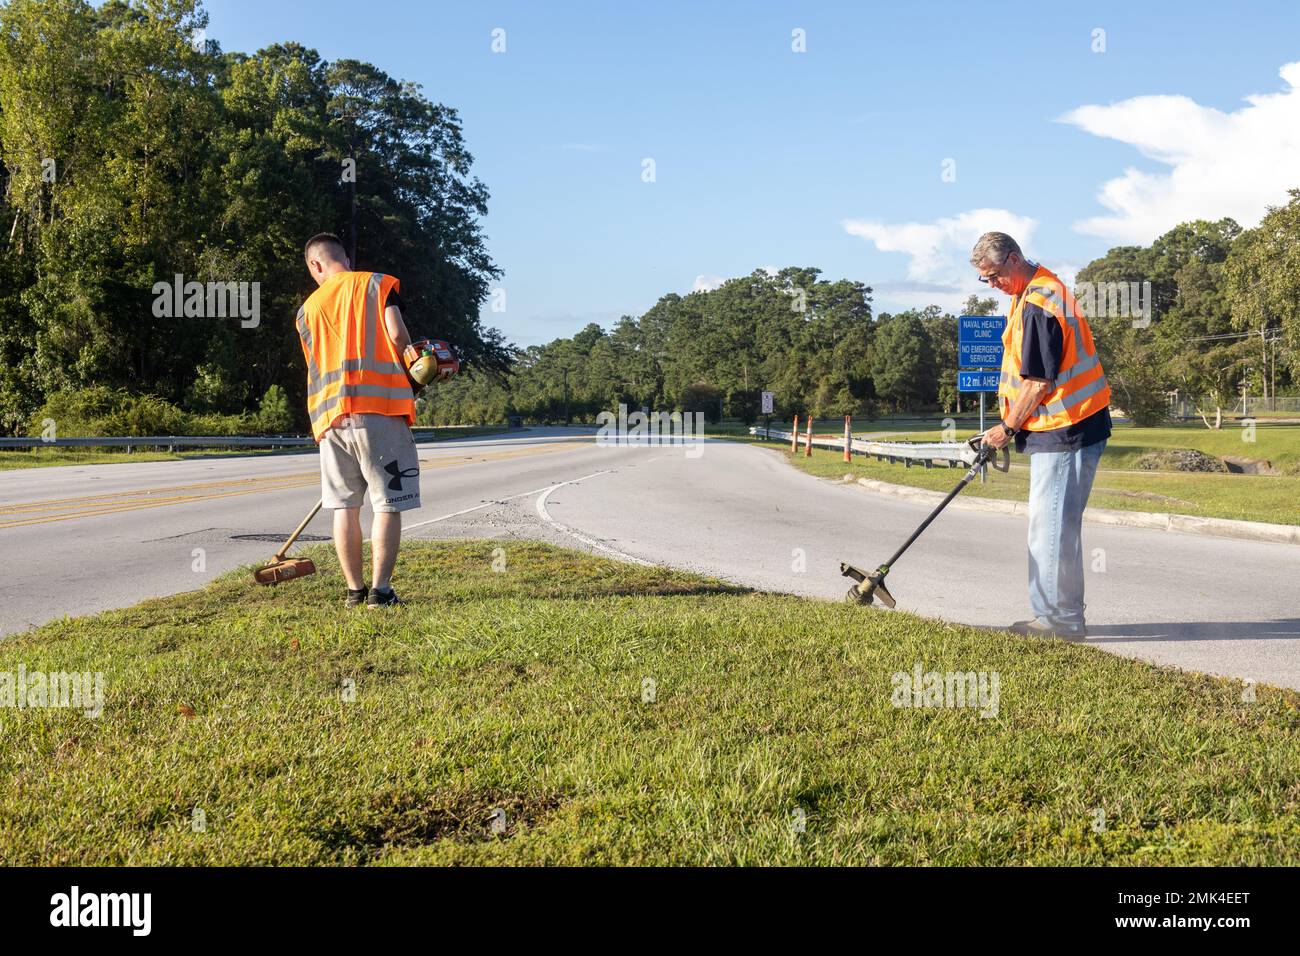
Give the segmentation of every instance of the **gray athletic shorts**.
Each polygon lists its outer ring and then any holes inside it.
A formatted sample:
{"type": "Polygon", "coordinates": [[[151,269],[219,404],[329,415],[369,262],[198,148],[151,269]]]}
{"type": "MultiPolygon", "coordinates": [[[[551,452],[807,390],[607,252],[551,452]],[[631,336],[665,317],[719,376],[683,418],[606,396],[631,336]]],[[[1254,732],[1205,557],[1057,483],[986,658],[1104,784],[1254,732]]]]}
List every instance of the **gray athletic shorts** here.
{"type": "Polygon", "coordinates": [[[419,461],[413,437],[404,417],[373,414],[353,414],[339,419],[322,437],[319,447],[321,470],[323,507],[327,509],[361,508],[368,489],[372,510],[377,513],[393,513],[420,508],[419,461]]]}

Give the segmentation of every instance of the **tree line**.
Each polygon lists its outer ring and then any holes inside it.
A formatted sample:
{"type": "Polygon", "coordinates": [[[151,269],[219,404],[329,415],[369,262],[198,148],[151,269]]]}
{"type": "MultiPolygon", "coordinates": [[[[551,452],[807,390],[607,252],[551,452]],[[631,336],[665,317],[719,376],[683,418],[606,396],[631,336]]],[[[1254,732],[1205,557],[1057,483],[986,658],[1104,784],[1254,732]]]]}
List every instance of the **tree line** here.
{"type": "MultiPolygon", "coordinates": [[[[502,420],[515,415],[532,422],[591,421],[598,412],[619,407],[701,412],[710,422],[726,417],[753,423],[760,413],[762,391],[774,392],[778,414],[811,413],[821,417],[914,409],[939,402],[949,409],[956,409],[957,319],[937,307],[873,316],[871,288],[856,280],[824,280],[816,268],[790,267],[728,280],[714,290],[665,295],[641,316],[622,316],[609,331],[591,323],[574,336],[523,350],[507,375],[467,375],[429,391],[420,416],[427,424],[456,424],[502,420]]],[[[975,315],[994,312],[994,300],[970,298],[966,311],[975,315]]]]}
{"type": "MultiPolygon", "coordinates": [[[[756,271],[706,291],[665,295],[643,314],[521,350],[478,318],[499,271],[480,232],[489,192],[475,176],[456,110],[427,99],[418,88],[357,60],[329,61],[293,42],[250,53],[225,52],[202,35],[208,19],[196,0],[12,0],[0,8],[0,379],[0,434],[40,433],[51,421],[66,434],[282,431],[305,428],[304,364],[291,318],[313,287],[300,261],[304,237],[329,227],[340,233],[360,267],[373,262],[401,277],[413,334],[449,339],[460,349],[467,373],[426,393],[420,419],[434,425],[498,422],[515,415],[532,422],[587,421],[620,405],[756,420],[763,390],[776,393],[778,414],[865,415],[902,411],[962,411],[975,400],[956,391],[957,318],[936,306],[874,315],[871,286],[806,267],[756,271]],[[158,284],[172,289],[178,275],[186,283],[254,289],[261,322],[203,308],[159,307],[158,284]]],[[[1117,404],[1139,421],[1159,421],[1172,391],[1203,402],[1207,425],[1246,388],[1254,395],[1285,393],[1300,385],[1300,190],[1249,230],[1228,219],[1180,224],[1148,246],[1117,246],[1078,273],[1079,285],[1114,288],[1150,282],[1150,322],[1104,309],[1090,318],[1117,404]]],[[[963,314],[1004,312],[1007,301],[970,297],[963,314]]]]}
{"type": "MultiPolygon", "coordinates": [[[[954,413],[969,409],[978,398],[957,393],[958,320],[937,306],[872,316],[871,288],[850,280],[826,281],[815,268],[789,268],[731,280],[711,291],[666,295],[641,317],[624,316],[608,331],[591,324],[576,336],[527,349],[505,377],[470,376],[437,390],[421,413],[429,423],[451,424],[502,420],[512,414],[537,423],[587,419],[622,402],[632,408],[675,409],[754,422],[764,388],[776,393],[778,413],[829,417],[911,411],[954,413]]],[[[1300,190],[1292,190],[1287,204],[1270,208],[1256,229],[1243,229],[1233,219],[1181,223],[1147,246],[1116,246],[1078,272],[1075,290],[1091,326],[1118,407],[1140,425],[1164,421],[1174,395],[1193,401],[1209,427],[1219,427],[1243,388],[1256,397],[1292,393],[1300,386],[1300,190]]],[[[1006,313],[1008,300],[970,296],[961,315],[1006,313]]]]}
{"type": "Polygon", "coordinates": [[[1116,246],[1080,271],[1076,282],[1097,285],[1150,283],[1151,315],[1149,324],[1125,316],[1097,317],[1092,322],[1115,402],[1139,420],[1154,421],[1162,417],[1170,391],[1194,401],[1207,426],[1219,427],[1223,410],[1232,407],[1243,390],[1261,398],[1292,393],[1300,384],[1300,190],[1290,190],[1288,203],[1269,209],[1255,229],[1244,229],[1229,217],[1214,222],[1199,220],[1177,225],[1148,246],[1116,246]]]}
{"type": "Polygon", "coordinates": [[[456,342],[469,364],[504,372],[513,354],[498,332],[480,325],[479,309],[499,271],[486,251],[478,220],[487,210],[488,191],[474,175],[457,113],[366,62],[329,60],[296,43],[275,44],[252,55],[225,51],[202,34],[208,19],[195,0],[110,0],[97,7],[81,0],[10,0],[0,10],[0,174],[3,178],[0,239],[0,432],[16,433],[52,414],[160,422],[184,414],[202,427],[233,429],[282,420],[281,407],[303,428],[305,373],[292,317],[313,287],[301,260],[304,239],[321,230],[337,230],[360,264],[377,263],[401,277],[413,333],[456,342]],[[257,299],[257,325],[198,309],[158,308],[156,283],[173,283],[179,274],[187,284],[242,283],[257,299]]]}

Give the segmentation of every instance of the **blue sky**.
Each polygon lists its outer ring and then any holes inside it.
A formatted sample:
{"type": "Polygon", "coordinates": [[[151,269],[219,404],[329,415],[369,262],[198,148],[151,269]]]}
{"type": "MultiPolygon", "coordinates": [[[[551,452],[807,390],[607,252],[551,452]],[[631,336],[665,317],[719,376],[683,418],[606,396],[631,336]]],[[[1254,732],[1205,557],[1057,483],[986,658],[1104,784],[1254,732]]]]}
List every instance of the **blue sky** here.
{"type": "Polygon", "coordinates": [[[648,308],[659,297],[766,267],[817,266],[830,278],[854,278],[875,286],[878,312],[935,302],[951,308],[980,287],[963,264],[973,236],[987,227],[1019,232],[1029,255],[1068,274],[1117,243],[1148,242],[1176,220],[1232,214],[1248,226],[1300,182],[1300,66],[1280,77],[1283,66],[1300,60],[1300,7],[1292,3],[1081,3],[1065,4],[706,2],[474,3],[208,0],[209,36],[228,50],[251,51],[292,38],[331,58],[353,57],[371,62],[459,111],[477,174],[493,194],[484,227],[492,257],[504,269],[505,310],[482,315],[520,345],[536,344],[648,308]],[[491,51],[496,28],[505,30],[505,53],[491,51]],[[791,50],[795,29],[804,30],[806,53],[791,50]],[[655,182],[641,179],[646,158],[655,160],[655,182]]]}

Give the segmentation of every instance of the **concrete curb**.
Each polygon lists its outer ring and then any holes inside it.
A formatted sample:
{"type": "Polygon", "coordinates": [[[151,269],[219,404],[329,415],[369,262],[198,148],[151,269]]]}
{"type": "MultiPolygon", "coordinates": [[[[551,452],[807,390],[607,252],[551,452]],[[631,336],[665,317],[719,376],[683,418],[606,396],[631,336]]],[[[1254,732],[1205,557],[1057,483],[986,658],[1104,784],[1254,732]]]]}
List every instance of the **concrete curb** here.
{"type": "MultiPolygon", "coordinates": [[[[1135,527],[1238,539],[1300,545],[1300,526],[1204,517],[1170,513],[1155,513],[1096,508],[1086,508],[1084,514],[1085,521],[1104,525],[1135,527]]],[[[935,505],[943,499],[944,494],[860,477],[855,483],[874,493],[935,505]]],[[[958,496],[949,506],[965,509],[1016,515],[1027,515],[1028,507],[1026,502],[958,496]]],[[[841,481],[852,482],[854,478],[846,475],[841,481]]]]}

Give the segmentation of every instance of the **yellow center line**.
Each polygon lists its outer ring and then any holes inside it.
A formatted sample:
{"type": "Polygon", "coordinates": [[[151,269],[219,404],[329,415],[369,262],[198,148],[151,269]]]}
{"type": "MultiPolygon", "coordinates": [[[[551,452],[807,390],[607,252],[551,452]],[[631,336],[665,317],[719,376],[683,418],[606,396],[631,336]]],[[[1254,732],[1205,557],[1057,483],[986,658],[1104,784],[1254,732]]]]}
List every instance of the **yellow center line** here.
{"type": "MultiPolygon", "coordinates": [[[[80,513],[99,508],[113,508],[119,505],[128,505],[141,507],[185,502],[203,499],[206,495],[197,494],[160,497],[149,495],[130,495],[124,494],[119,501],[101,501],[89,502],[80,506],[69,503],[52,508],[36,509],[44,512],[49,516],[80,513]]],[[[303,479],[282,482],[272,485],[265,485],[254,488],[237,488],[230,492],[251,493],[309,486],[315,482],[316,476],[309,476],[303,479]]],[[[20,512],[15,512],[17,517],[39,517],[43,515],[24,514],[20,512]]],[[[226,496],[229,492],[211,492],[216,496],[226,496]]]]}
{"type": "Polygon", "coordinates": [[[226,488],[236,485],[261,485],[289,480],[317,477],[319,471],[306,471],[287,474],[245,478],[236,478],[178,485],[165,486],[59,499],[46,499],[34,502],[27,502],[14,505],[0,506],[0,515],[65,503],[79,503],[105,499],[116,499],[126,496],[151,495],[169,492],[216,488],[226,488]]]}
{"type": "MultiPolygon", "coordinates": [[[[319,472],[314,471],[254,478],[238,478],[85,496],[78,498],[62,498],[0,506],[0,516],[11,516],[14,520],[0,521],[0,529],[28,526],[243,495],[313,486],[319,479],[319,472]],[[162,492],[201,491],[194,494],[162,494],[162,492]]],[[[578,441],[453,457],[420,460],[426,471],[551,453],[585,447],[590,443],[578,441]]]]}
{"type": "MultiPolygon", "coordinates": [[[[268,488],[245,489],[221,493],[180,497],[161,502],[147,501],[124,502],[116,506],[104,503],[82,511],[28,518],[0,523],[0,529],[50,523],[61,521],[158,507],[194,501],[202,501],[260,493],[267,490],[277,490],[268,488]]],[[[280,486],[285,489],[303,487],[311,487],[316,482],[312,480],[293,485],[280,486]]]]}

